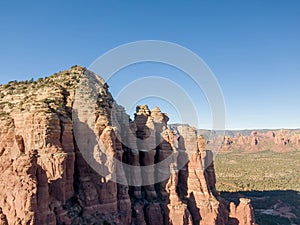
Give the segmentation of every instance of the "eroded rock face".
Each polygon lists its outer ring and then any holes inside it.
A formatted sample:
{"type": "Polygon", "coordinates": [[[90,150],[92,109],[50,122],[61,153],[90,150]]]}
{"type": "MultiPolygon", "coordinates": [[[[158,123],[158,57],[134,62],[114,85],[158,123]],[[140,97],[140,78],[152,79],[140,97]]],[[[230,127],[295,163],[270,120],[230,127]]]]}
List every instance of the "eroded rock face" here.
{"type": "Polygon", "coordinates": [[[0,225],[8,225],[8,222],[6,217],[3,213],[1,207],[0,210],[0,225]]]}
{"type": "Polygon", "coordinates": [[[253,224],[255,223],[254,218],[253,211],[252,207],[250,203],[250,199],[241,198],[238,206],[236,206],[232,203],[230,203],[230,214],[229,223],[230,225],[241,224],[253,224]]]}
{"type": "Polygon", "coordinates": [[[253,212],[250,203],[243,199],[237,207],[220,198],[215,187],[216,181],[212,153],[205,149],[205,140],[197,135],[195,129],[188,127],[178,127],[177,133],[166,124],[170,118],[157,107],[151,110],[145,105],[137,107],[134,121],[130,120],[123,107],[116,104],[108,90],[107,84],[100,78],[81,67],[77,66],[37,82],[12,83],[0,87],[1,96],[0,111],[0,224],[105,224],[144,225],[170,224],[174,225],[201,224],[226,224],[235,220],[246,225],[254,224],[253,212]],[[79,82],[85,79],[93,82],[96,93],[94,102],[88,98],[92,94],[89,89],[79,92],[76,88],[79,82]],[[123,164],[133,166],[137,169],[132,170],[123,164]],[[93,156],[91,161],[85,157],[90,154],[93,156]],[[151,166],[146,170],[138,166],[151,166]],[[97,173],[98,169],[105,173],[97,173]],[[80,131],[76,136],[76,129],[80,131]]]}

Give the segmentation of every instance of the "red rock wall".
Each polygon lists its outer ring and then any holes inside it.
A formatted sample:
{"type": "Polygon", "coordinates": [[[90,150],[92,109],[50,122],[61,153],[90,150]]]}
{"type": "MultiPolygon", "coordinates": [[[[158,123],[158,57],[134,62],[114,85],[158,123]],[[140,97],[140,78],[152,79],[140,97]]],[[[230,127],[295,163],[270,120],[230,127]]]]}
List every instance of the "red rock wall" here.
{"type": "MultiPolygon", "coordinates": [[[[37,107],[32,102],[29,110],[11,112],[9,116],[0,119],[0,224],[101,224],[105,223],[130,225],[187,224],[226,224],[231,221],[237,221],[246,225],[254,224],[253,212],[250,203],[242,203],[237,207],[220,198],[215,187],[216,180],[211,152],[205,150],[205,140],[198,138],[194,129],[189,127],[178,128],[181,136],[178,141],[178,147],[174,144],[175,136],[167,125],[168,117],[157,108],[150,111],[147,106],[139,106],[132,122],[121,106],[115,105],[104,81],[98,79],[96,82],[100,89],[96,104],[96,113],[91,117],[90,111],[94,105],[82,100],[73,106],[85,110],[77,111],[78,115],[71,114],[74,101],[74,90],[58,86],[55,90],[44,88],[41,94],[46,98],[56,97],[62,103],[63,107],[41,104],[37,107]],[[83,155],[89,149],[78,149],[84,141],[94,147],[96,139],[101,142],[100,148],[93,149],[95,165],[88,164],[83,155]],[[105,153],[129,165],[136,166],[149,166],[160,163],[160,165],[147,170],[140,168],[130,171],[103,154],[105,153]],[[82,132],[80,138],[74,138],[74,120],[77,116],[84,120],[78,124],[82,132]],[[99,175],[94,169],[98,166],[107,170],[107,175],[99,175]],[[109,179],[115,174],[118,184],[109,179]],[[94,125],[92,128],[84,121],[92,121],[94,125]],[[165,179],[160,179],[163,174],[167,175],[165,179]],[[127,182],[136,185],[132,187],[127,182]],[[155,183],[156,178],[159,182],[155,183]]],[[[83,72],[83,68],[73,68],[70,73],[78,74],[83,72]]]]}

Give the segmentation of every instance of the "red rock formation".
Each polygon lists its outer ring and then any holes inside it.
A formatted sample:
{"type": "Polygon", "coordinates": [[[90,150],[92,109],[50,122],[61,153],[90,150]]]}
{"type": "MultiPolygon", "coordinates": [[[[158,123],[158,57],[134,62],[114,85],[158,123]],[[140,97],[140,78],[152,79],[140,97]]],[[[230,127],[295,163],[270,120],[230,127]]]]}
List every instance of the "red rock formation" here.
{"type": "MultiPolygon", "coordinates": [[[[242,135],[238,133],[234,136],[225,136],[223,139],[223,144],[220,149],[221,152],[226,152],[239,150],[252,152],[255,151],[261,151],[270,150],[276,152],[283,152],[294,151],[299,149],[300,139],[300,130],[273,130],[275,131],[260,132],[256,131],[252,131],[250,135],[242,135]]],[[[213,143],[219,141],[220,135],[212,140],[209,140],[213,143]]]]}
{"type": "Polygon", "coordinates": [[[254,218],[253,211],[252,207],[250,203],[250,199],[241,198],[238,206],[236,206],[232,203],[230,203],[230,212],[229,225],[233,225],[237,224],[236,221],[238,221],[240,225],[241,224],[254,224],[255,222],[253,218],[254,218]]]}
{"type": "Polygon", "coordinates": [[[232,205],[229,213],[229,203],[219,197],[215,187],[216,181],[212,153],[205,149],[205,140],[201,137],[197,137],[195,129],[188,127],[178,127],[180,135],[178,145],[174,144],[177,139],[167,125],[168,116],[155,107],[152,111],[146,106],[137,106],[134,122],[130,120],[122,107],[115,104],[106,84],[102,79],[81,67],[74,67],[70,69],[38,82],[28,83],[15,83],[15,87],[10,94],[10,86],[0,86],[0,92],[5,96],[0,103],[0,224],[103,224],[154,225],[161,224],[226,224],[232,219],[246,225],[255,223],[250,203],[242,203],[237,207],[232,205]],[[76,89],[80,80],[90,85],[80,90],[76,89]],[[136,168],[132,171],[126,164],[136,168]],[[151,166],[147,170],[140,166],[151,166]],[[97,173],[98,169],[105,173],[97,173]],[[86,156],[92,156],[89,160],[86,156]],[[27,91],[23,92],[25,86],[27,91]]]}

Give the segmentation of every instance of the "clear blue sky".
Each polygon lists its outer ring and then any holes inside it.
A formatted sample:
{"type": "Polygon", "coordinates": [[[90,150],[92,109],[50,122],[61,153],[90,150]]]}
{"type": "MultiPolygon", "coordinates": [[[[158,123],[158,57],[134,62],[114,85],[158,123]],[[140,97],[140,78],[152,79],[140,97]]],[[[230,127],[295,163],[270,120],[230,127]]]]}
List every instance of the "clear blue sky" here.
{"type": "MultiPolygon", "coordinates": [[[[175,42],[190,49],[199,55],[211,68],[219,82],[224,94],[227,111],[227,128],[293,128],[300,127],[300,5],[300,1],[279,0],[271,1],[230,1],[120,1],[52,1],[27,1],[0,1],[0,83],[5,83],[11,80],[21,80],[46,76],[58,71],[66,69],[75,64],[79,65],[88,66],[99,56],[114,47],[129,42],[147,39],[154,39],[175,42]]],[[[204,113],[203,121],[209,118],[208,113],[204,113]]],[[[209,123],[202,122],[204,128],[209,123]]]]}

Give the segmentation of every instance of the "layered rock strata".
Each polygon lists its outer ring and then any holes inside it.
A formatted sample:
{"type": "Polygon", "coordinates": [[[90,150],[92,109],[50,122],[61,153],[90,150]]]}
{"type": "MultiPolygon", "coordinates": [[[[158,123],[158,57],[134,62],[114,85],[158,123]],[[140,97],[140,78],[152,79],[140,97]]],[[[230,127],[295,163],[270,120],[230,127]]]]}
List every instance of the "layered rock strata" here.
{"type": "Polygon", "coordinates": [[[250,135],[243,135],[239,133],[233,136],[225,136],[223,137],[219,136],[211,140],[212,143],[219,141],[220,143],[220,138],[223,138],[223,143],[220,150],[222,152],[235,151],[239,151],[239,150],[252,152],[255,151],[261,151],[270,150],[276,152],[284,152],[295,151],[299,150],[300,146],[300,130],[281,130],[277,130],[264,132],[252,131],[250,135]]]}
{"type": "Polygon", "coordinates": [[[144,105],[137,107],[135,117],[132,122],[123,108],[115,103],[104,80],[82,67],[75,66],[70,69],[38,81],[14,82],[0,86],[1,99],[0,110],[0,224],[112,224],[137,225],[178,224],[255,224],[251,204],[243,198],[238,206],[221,199],[215,187],[216,182],[213,161],[213,153],[205,149],[205,140],[201,137],[197,137],[196,130],[190,127],[178,127],[179,137],[166,125],[169,119],[167,114],[161,112],[159,108],[150,109],[144,105]],[[88,85],[78,89],[83,80],[88,85]]]}

